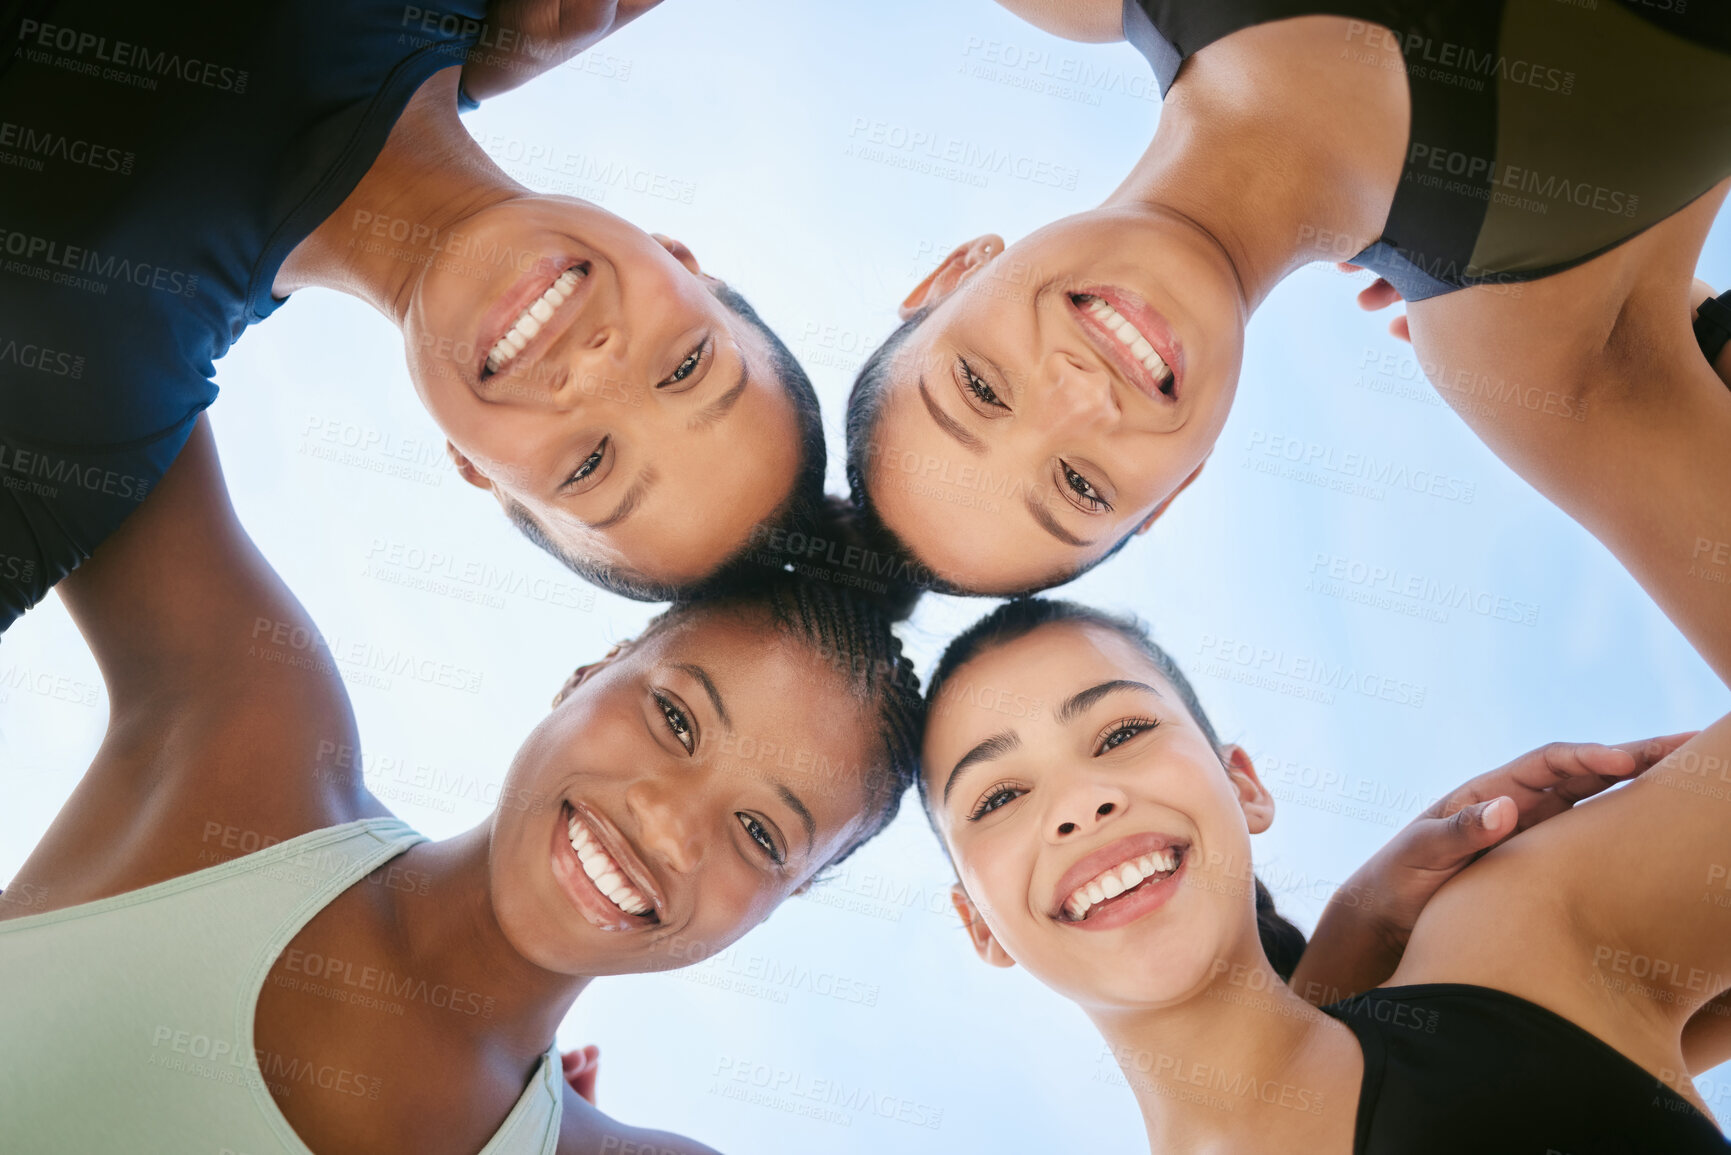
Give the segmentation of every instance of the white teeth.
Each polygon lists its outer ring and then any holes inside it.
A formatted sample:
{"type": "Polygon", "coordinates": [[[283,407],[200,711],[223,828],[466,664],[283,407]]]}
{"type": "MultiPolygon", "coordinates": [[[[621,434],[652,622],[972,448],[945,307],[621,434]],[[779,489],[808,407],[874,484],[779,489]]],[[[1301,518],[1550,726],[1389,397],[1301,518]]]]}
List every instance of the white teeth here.
{"type": "Polygon", "coordinates": [[[570,297],[585,273],[573,267],[561,274],[550,287],[519,316],[513,326],[495,345],[489,352],[486,363],[487,371],[497,373],[538,334],[542,325],[549,321],[558,307],[570,297]]]}
{"type": "Polygon", "coordinates": [[[1176,849],[1168,848],[1130,861],[1103,872],[1094,879],[1073,891],[1064,904],[1064,912],[1073,922],[1085,919],[1091,907],[1121,895],[1149,878],[1174,871],[1178,864],[1179,853],[1176,849]]]}
{"type": "Polygon", "coordinates": [[[1097,297],[1089,297],[1085,309],[1105,326],[1143,367],[1159,382],[1169,375],[1169,369],[1151,342],[1125,318],[1104,300],[1097,297]]]}
{"type": "Polygon", "coordinates": [[[628,881],[624,873],[600,847],[580,820],[573,817],[568,824],[568,836],[584,872],[602,894],[627,914],[640,915],[649,913],[652,907],[628,881]]]}

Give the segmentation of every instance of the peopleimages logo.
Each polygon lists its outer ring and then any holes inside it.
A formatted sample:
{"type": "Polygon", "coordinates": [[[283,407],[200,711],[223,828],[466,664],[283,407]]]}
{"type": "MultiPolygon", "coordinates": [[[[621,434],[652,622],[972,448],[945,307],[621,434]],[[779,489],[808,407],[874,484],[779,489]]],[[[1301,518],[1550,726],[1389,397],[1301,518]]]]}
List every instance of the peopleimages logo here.
{"type": "Polygon", "coordinates": [[[183,82],[238,95],[245,93],[249,71],[190,56],[69,27],[24,18],[19,24],[19,41],[22,55],[31,62],[56,66],[154,90],[157,78],[170,77],[183,82]],[[49,51],[67,54],[58,58],[48,56],[49,51]]]}

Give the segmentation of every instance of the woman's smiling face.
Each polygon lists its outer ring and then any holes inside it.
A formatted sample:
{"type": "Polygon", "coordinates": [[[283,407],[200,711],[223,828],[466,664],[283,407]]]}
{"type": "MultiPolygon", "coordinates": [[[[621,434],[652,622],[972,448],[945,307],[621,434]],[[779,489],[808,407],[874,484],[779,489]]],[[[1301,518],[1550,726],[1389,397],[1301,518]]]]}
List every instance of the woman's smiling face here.
{"type": "Polygon", "coordinates": [[[1222,254],[1187,223],[1120,210],[1097,210],[1046,226],[1003,252],[997,237],[983,237],[957,250],[903,306],[931,310],[896,352],[888,371],[863,473],[872,502],[886,524],[922,563],[954,587],[976,593],[1013,593],[1048,587],[1095,562],[1127,535],[1145,529],[1172,496],[1196,475],[1219,435],[1234,396],[1242,349],[1243,308],[1237,282],[1222,254]]]}
{"type": "Polygon", "coordinates": [[[726,947],[758,923],[870,827],[869,780],[883,758],[872,712],[814,647],[779,632],[754,610],[698,613],[657,630],[590,669],[520,748],[505,785],[492,836],[493,900],[506,934],[526,958],[556,973],[592,975],[652,971],[688,965],[726,947]]]}
{"type": "Polygon", "coordinates": [[[1175,690],[1141,649],[1113,630],[1088,622],[1046,624],[1013,641],[988,647],[951,673],[931,708],[923,746],[925,784],[934,820],[958,873],[964,917],[975,916],[974,943],[988,961],[1019,963],[1057,992],[1089,1008],[1151,1007],[1180,1001],[1204,987],[1221,961],[1257,945],[1248,838],[1272,819],[1272,802],[1240,749],[1216,751],[1175,690]],[[1038,709],[1006,714],[998,707],[1005,701],[1041,703],[1038,709]]]}
{"type": "Polygon", "coordinates": [[[686,246],[645,232],[587,202],[554,196],[519,196],[471,216],[414,285],[403,328],[411,376],[468,480],[527,513],[561,550],[634,570],[655,582],[679,586],[706,577],[743,547],[753,527],[774,514],[790,496],[802,459],[799,420],[761,332],[722,301],[686,246]]]}

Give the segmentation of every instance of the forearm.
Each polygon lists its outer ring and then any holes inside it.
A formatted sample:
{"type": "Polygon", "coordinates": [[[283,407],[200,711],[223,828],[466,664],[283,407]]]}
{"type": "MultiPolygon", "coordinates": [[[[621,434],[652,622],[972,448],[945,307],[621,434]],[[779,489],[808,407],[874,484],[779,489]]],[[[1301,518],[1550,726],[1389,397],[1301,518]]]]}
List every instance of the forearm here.
{"type": "Polygon", "coordinates": [[[1376,911],[1373,891],[1356,883],[1363,870],[1331,897],[1288,984],[1293,991],[1313,1005],[1326,1005],[1376,987],[1392,975],[1400,960],[1401,949],[1376,911]]]}

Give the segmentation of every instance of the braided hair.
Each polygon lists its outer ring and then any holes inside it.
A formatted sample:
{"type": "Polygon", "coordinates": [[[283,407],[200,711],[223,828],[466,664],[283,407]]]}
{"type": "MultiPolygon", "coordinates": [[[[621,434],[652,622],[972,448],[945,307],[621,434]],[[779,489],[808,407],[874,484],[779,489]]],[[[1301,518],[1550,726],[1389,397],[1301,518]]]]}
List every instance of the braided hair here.
{"type": "MultiPolygon", "coordinates": [[[[964,665],[986,651],[1018,640],[1044,626],[1065,623],[1092,625],[1109,630],[1138,647],[1171,686],[1215,751],[1223,747],[1189,680],[1168,653],[1154,642],[1146,626],[1134,617],[1121,616],[1061,599],[1025,598],[1007,602],[963,632],[948,645],[931,676],[925,697],[928,710],[949,679],[964,665]]],[[[1272,895],[1259,879],[1253,879],[1259,940],[1272,966],[1283,979],[1290,979],[1307,944],[1303,932],[1277,912],[1272,895]]],[[[929,816],[932,808],[923,776],[918,781],[921,800],[929,816]]]]}

